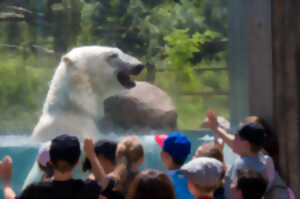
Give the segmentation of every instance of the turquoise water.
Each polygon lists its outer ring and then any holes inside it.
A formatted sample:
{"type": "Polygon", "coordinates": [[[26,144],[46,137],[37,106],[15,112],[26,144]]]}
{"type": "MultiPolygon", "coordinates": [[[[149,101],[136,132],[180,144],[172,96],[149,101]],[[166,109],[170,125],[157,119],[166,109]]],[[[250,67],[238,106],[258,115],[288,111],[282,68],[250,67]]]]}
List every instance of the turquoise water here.
{"type": "MultiPolygon", "coordinates": [[[[1,136],[0,149],[0,156],[1,160],[5,155],[10,155],[13,160],[13,171],[12,186],[17,193],[19,193],[29,172],[34,176],[36,175],[37,169],[32,169],[36,158],[38,149],[39,147],[39,143],[32,143],[29,137],[24,135],[11,135],[7,136],[1,136]]],[[[147,135],[143,135],[139,136],[143,144],[146,155],[145,160],[142,166],[142,169],[153,168],[161,170],[166,171],[166,169],[163,165],[160,160],[160,152],[161,148],[155,143],[154,138],[154,134],[158,132],[151,132],[147,135]]],[[[204,143],[209,143],[213,142],[213,138],[211,132],[207,131],[194,131],[190,132],[185,132],[192,144],[192,152],[193,154],[197,147],[204,143]]],[[[119,140],[124,137],[117,134],[111,133],[101,137],[108,139],[119,140]]],[[[231,164],[233,157],[232,152],[225,150],[225,160],[227,164],[231,164]]],[[[2,189],[0,198],[3,199],[2,189]]],[[[77,173],[81,171],[79,167],[77,169],[77,173]]],[[[188,160],[193,156],[189,155],[188,160]]],[[[39,179],[39,177],[35,177],[35,179],[39,179]]]]}

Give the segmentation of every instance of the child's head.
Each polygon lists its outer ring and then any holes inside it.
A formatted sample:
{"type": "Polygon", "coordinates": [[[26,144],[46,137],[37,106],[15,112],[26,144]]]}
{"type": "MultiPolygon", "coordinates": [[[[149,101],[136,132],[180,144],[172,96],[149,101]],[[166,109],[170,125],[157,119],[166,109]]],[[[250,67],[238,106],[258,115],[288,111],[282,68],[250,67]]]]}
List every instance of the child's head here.
{"type": "Polygon", "coordinates": [[[117,146],[116,153],[116,159],[118,163],[124,161],[122,160],[126,160],[127,165],[130,166],[134,166],[135,164],[142,163],[144,158],[144,152],[143,148],[142,143],[138,137],[136,136],[128,136],[124,138],[123,138],[117,146]]]}
{"type": "Polygon", "coordinates": [[[115,189],[115,190],[119,191],[125,195],[127,194],[128,188],[129,185],[134,178],[137,173],[137,171],[141,164],[143,163],[144,159],[144,152],[142,144],[140,140],[137,136],[127,136],[121,140],[117,146],[116,153],[116,158],[117,164],[116,168],[113,172],[112,174],[116,182],[115,189]]]}
{"type": "Polygon", "coordinates": [[[54,173],[53,167],[50,162],[50,147],[51,143],[50,141],[48,142],[42,143],[38,153],[38,157],[37,160],[39,168],[44,172],[43,179],[46,179],[52,177],[54,173]]]}
{"type": "Polygon", "coordinates": [[[266,131],[268,135],[267,138],[264,143],[263,147],[274,159],[275,157],[275,163],[277,162],[278,164],[278,158],[279,150],[278,143],[278,139],[277,135],[273,132],[267,122],[262,118],[258,116],[248,116],[242,120],[241,124],[250,123],[258,123],[262,125],[266,131]]]}
{"type": "Polygon", "coordinates": [[[74,136],[72,136],[65,134],[66,135],[61,135],[54,138],[51,143],[50,150],[50,159],[54,169],[62,173],[68,172],[72,171],[72,170],[77,163],[79,159],[81,151],[80,148],[80,144],[78,138],[74,136]]]}
{"type": "Polygon", "coordinates": [[[184,163],[188,156],[191,150],[191,144],[187,137],[184,135],[178,132],[174,132],[168,136],[164,135],[156,135],[155,138],[156,142],[162,147],[161,156],[162,161],[165,166],[169,169],[176,167],[181,167],[184,163]]]}
{"type": "MultiPolygon", "coordinates": [[[[105,173],[110,173],[114,170],[116,163],[115,152],[116,154],[117,143],[113,141],[107,140],[99,140],[95,145],[95,152],[100,162],[104,169],[105,173]]],[[[87,157],[84,162],[82,167],[83,171],[91,170],[91,166],[90,162],[87,157]]]]}
{"type": "MultiPolygon", "coordinates": [[[[213,144],[204,144],[200,146],[199,146],[195,152],[193,159],[195,158],[202,157],[208,157],[213,158],[217,160],[218,160],[223,163],[224,169],[225,170],[226,170],[225,166],[223,153],[218,147],[213,144]]],[[[224,174],[225,176],[225,173],[224,174]]]]}
{"type": "Polygon", "coordinates": [[[250,153],[253,154],[258,154],[258,152],[262,149],[264,142],[265,138],[267,135],[267,133],[262,125],[257,123],[246,123],[239,127],[233,143],[233,151],[238,154],[241,155],[246,155],[250,153]]]}
{"type": "Polygon", "coordinates": [[[222,182],[222,177],[224,174],[224,169],[223,164],[219,161],[213,158],[204,157],[200,157],[192,160],[185,165],[181,168],[184,175],[187,177],[189,190],[195,198],[207,196],[213,196],[215,190],[219,187],[222,182]]]}
{"type": "Polygon", "coordinates": [[[128,195],[125,199],[141,199],[139,198],[148,199],[176,199],[176,195],[174,190],[173,185],[167,175],[161,171],[150,169],[151,170],[146,170],[137,175],[134,180],[130,187],[128,195]]]}
{"type": "Polygon", "coordinates": [[[238,170],[238,173],[237,178],[231,185],[231,187],[232,199],[261,199],[263,196],[266,190],[267,186],[267,180],[259,173],[253,170],[238,170]]]}
{"type": "Polygon", "coordinates": [[[200,146],[199,146],[195,152],[193,158],[202,157],[209,157],[214,158],[222,162],[224,162],[224,159],[222,151],[220,151],[220,149],[213,144],[204,144],[200,146]]]}

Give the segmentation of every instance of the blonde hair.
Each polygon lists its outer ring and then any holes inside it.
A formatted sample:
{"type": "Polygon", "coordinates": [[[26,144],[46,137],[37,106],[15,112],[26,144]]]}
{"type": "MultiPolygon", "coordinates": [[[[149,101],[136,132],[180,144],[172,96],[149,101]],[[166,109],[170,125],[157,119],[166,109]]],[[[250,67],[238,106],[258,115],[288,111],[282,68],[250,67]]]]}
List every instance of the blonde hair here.
{"type": "Polygon", "coordinates": [[[117,146],[116,154],[116,158],[117,162],[116,168],[113,172],[112,175],[114,178],[116,184],[114,188],[115,190],[119,191],[125,195],[126,195],[131,181],[133,181],[134,177],[136,176],[138,172],[133,168],[134,165],[144,157],[144,152],[142,144],[140,140],[137,136],[128,136],[124,138],[123,138],[117,146]]]}

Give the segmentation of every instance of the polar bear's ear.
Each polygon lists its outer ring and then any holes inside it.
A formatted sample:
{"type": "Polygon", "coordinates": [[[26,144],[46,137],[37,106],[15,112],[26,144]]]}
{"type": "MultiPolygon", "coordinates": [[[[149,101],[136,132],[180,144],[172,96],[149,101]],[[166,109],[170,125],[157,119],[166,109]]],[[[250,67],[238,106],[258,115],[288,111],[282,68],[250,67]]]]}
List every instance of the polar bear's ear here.
{"type": "Polygon", "coordinates": [[[66,65],[67,66],[73,66],[73,62],[69,57],[65,56],[64,57],[63,55],[62,60],[66,65]]]}

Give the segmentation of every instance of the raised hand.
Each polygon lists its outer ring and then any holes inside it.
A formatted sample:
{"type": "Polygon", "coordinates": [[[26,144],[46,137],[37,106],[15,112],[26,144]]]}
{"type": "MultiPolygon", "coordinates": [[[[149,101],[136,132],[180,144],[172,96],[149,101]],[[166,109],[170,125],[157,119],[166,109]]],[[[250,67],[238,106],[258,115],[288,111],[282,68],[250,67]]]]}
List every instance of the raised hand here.
{"type": "Polygon", "coordinates": [[[5,156],[1,162],[0,165],[1,163],[0,170],[0,176],[1,180],[6,182],[10,182],[12,175],[12,160],[10,156],[5,156]]]}
{"type": "Polygon", "coordinates": [[[217,114],[213,111],[212,110],[208,110],[206,114],[207,118],[204,123],[206,123],[204,124],[208,126],[207,127],[214,131],[216,131],[217,130],[219,126],[217,118],[217,114]]]}
{"type": "Polygon", "coordinates": [[[94,143],[93,141],[90,137],[86,137],[84,140],[84,151],[87,157],[90,158],[95,154],[94,149],[95,145],[94,147],[94,143]]]}

